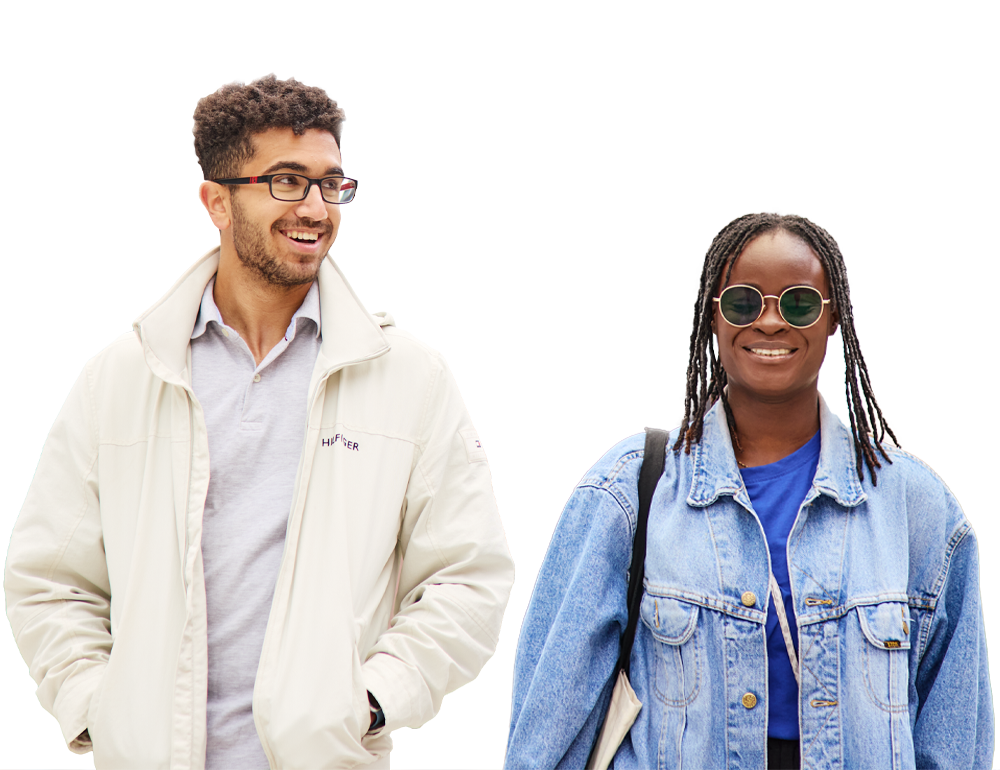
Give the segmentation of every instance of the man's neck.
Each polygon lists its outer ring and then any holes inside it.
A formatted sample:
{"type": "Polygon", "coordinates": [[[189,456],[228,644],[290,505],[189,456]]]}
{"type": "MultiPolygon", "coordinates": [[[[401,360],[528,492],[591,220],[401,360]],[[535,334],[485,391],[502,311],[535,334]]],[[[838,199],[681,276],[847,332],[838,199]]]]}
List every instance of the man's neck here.
{"type": "Polygon", "coordinates": [[[311,283],[287,287],[273,285],[256,276],[251,276],[234,255],[231,259],[221,258],[214,288],[214,300],[226,325],[236,330],[247,345],[258,365],[277,343],[282,340],[294,314],[301,305],[310,288],[311,283]]]}

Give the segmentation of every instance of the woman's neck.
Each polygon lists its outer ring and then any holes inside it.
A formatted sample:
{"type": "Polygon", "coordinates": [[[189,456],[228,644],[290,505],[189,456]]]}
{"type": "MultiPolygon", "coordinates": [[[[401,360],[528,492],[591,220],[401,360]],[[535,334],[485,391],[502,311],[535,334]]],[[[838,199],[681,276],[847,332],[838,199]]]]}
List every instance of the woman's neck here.
{"type": "Polygon", "coordinates": [[[730,389],[727,397],[736,424],[733,445],[736,458],[741,467],[753,467],[773,463],[787,456],[806,444],[819,429],[818,391],[815,387],[778,402],[769,402],[747,397],[742,391],[730,389]]]}

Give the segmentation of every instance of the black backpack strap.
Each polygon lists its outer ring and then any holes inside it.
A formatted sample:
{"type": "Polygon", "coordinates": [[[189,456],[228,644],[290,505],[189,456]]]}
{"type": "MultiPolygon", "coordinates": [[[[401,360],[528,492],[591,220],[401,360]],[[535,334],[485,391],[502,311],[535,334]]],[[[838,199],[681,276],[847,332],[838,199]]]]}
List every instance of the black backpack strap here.
{"type": "Polygon", "coordinates": [[[629,585],[627,594],[629,613],[627,626],[621,641],[620,654],[613,678],[613,682],[617,677],[618,671],[623,670],[629,676],[631,651],[637,628],[643,591],[644,567],[647,537],[647,523],[653,495],[664,468],[666,448],[669,435],[667,431],[646,427],[644,455],[638,482],[639,502],[632,552],[629,585]]]}
{"type": "MultiPolygon", "coordinates": [[[[639,620],[643,587],[647,524],[653,495],[664,468],[666,449],[669,434],[662,430],[646,428],[644,454],[638,481],[639,502],[633,544],[627,600],[628,604],[628,622],[620,643],[620,654],[611,678],[612,696],[618,691],[619,673],[623,671],[629,678],[631,652],[639,620]]],[[[594,741],[587,764],[588,768],[601,740],[609,714],[606,712],[594,741]]]]}

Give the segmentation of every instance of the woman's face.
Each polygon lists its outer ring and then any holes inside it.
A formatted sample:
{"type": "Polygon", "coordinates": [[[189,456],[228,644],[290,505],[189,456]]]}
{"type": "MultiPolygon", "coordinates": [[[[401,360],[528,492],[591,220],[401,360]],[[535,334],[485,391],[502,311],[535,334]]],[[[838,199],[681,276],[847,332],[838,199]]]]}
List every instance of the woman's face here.
{"type": "MultiPolygon", "coordinates": [[[[720,314],[719,303],[715,303],[712,331],[716,334],[721,363],[728,376],[730,401],[754,400],[770,403],[779,403],[809,390],[816,391],[819,371],[825,356],[827,340],[838,327],[831,304],[826,305],[818,322],[804,330],[790,325],[780,316],[776,299],[767,298],[763,315],[750,325],[741,329],[730,325],[720,314]]],[[[829,298],[829,282],[821,262],[809,246],[801,239],[781,229],[762,234],[750,242],[736,261],[728,281],[720,284],[716,298],[727,285],[743,284],[755,287],[764,295],[780,295],[785,289],[795,286],[809,286],[818,289],[825,300],[829,298]]]]}

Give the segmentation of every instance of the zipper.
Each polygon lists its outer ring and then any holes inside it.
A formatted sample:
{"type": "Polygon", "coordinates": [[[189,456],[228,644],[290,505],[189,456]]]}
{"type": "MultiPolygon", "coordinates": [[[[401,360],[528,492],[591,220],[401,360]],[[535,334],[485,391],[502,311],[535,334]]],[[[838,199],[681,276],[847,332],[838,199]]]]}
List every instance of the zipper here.
{"type": "MultiPolygon", "coordinates": [[[[278,568],[278,578],[275,582],[274,593],[271,600],[273,609],[274,602],[284,599],[284,583],[287,582],[289,537],[296,522],[294,516],[301,495],[305,493],[302,482],[303,475],[315,456],[315,451],[307,458],[309,450],[309,424],[320,394],[325,390],[327,381],[335,374],[349,366],[362,363],[383,355],[390,350],[387,346],[375,353],[342,364],[328,371],[316,384],[316,388],[309,396],[309,409],[306,415],[306,432],[305,439],[299,459],[299,469],[295,476],[295,488],[288,523],[285,529],[285,544],[281,553],[281,564],[278,568]],[[282,598],[278,597],[278,589],[282,590],[282,598]]],[[[264,642],[261,647],[260,660],[257,669],[257,676],[254,680],[254,692],[251,701],[254,725],[257,729],[257,735],[271,770],[275,770],[278,766],[260,723],[260,710],[256,708],[257,694],[257,683],[260,679],[260,671],[267,658],[274,630],[270,621],[264,633],[264,642]]]]}
{"type": "MultiPolygon", "coordinates": [[[[303,477],[306,472],[306,466],[312,461],[312,457],[307,458],[310,448],[309,424],[318,404],[319,395],[325,388],[326,383],[335,371],[329,371],[318,383],[314,392],[309,394],[309,408],[307,412],[303,445],[300,455],[300,463],[297,472],[292,502],[289,512],[289,520],[286,526],[285,539],[275,590],[272,600],[272,608],[279,595],[279,588],[284,595],[283,587],[286,580],[290,536],[296,521],[296,513],[303,484],[303,477]]],[[[277,764],[274,753],[266,737],[260,721],[260,709],[256,708],[257,684],[261,674],[261,667],[266,659],[272,634],[272,624],[268,622],[259,660],[252,699],[252,710],[257,735],[269,764],[271,770],[276,770],[277,764]]]]}

